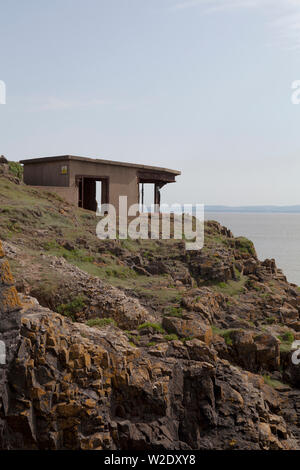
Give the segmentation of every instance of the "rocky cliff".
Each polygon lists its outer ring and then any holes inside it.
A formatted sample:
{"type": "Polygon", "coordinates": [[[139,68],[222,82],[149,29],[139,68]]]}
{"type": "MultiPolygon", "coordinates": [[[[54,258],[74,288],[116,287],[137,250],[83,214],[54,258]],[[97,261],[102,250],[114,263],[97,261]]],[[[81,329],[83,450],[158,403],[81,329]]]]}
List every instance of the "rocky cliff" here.
{"type": "Polygon", "coordinates": [[[0,365],[0,449],[258,449],[300,449],[299,417],[300,407],[299,368],[291,362],[291,342],[300,338],[300,300],[298,287],[288,283],[273,260],[258,261],[253,244],[244,238],[234,238],[230,231],[213,221],[206,224],[205,247],[199,252],[186,252],[181,241],[102,241],[95,239],[95,215],[74,208],[48,194],[38,194],[10,177],[0,178],[0,232],[3,242],[0,247],[0,339],[6,350],[6,363],[0,365]],[[9,264],[16,278],[17,294],[9,264]]]}
{"type": "MultiPolygon", "coordinates": [[[[99,328],[76,322],[42,307],[32,298],[23,296],[18,300],[7,261],[1,258],[1,289],[0,306],[1,339],[6,343],[7,364],[1,367],[1,426],[0,447],[6,449],[223,449],[231,448],[246,449],[298,449],[298,443],[289,426],[297,418],[296,414],[289,416],[290,420],[284,418],[285,409],[283,399],[274,388],[266,384],[263,378],[239,367],[220,357],[225,355],[219,344],[220,338],[214,339],[211,330],[202,320],[203,308],[209,309],[216,300],[211,298],[202,306],[199,299],[193,313],[189,313],[182,317],[165,317],[164,324],[180,335],[182,330],[194,335],[183,342],[176,338],[164,342],[149,324],[139,331],[152,340],[156,337],[157,343],[143,347],[137,347],[128,341],[128,335],[118,327],[111,325],[99,328]]],[[[277,369],[278,354],[269,338],[255,338],[251,334],[236,343],[243,348],[233,362],[248,361],[249,370],[265,363],[277,369]]],[[[129,325],[140,322],[143,309],[134,302],[129,325]]],[[[185,301],[189,312],[191,300],[189,296],[185,301]]],[[[201,302],[209,293],[202,291],[201,302]]],[[[122,308],[118,314],[122,319],[122,308]]]]}

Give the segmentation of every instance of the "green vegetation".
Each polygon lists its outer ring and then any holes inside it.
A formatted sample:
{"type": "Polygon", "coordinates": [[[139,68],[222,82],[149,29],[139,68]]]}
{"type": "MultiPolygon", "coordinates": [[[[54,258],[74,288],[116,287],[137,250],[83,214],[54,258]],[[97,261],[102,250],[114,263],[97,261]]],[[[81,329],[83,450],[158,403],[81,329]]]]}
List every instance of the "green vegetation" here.
{"type": "Polygon", "coordinates": [[[138,326],[138,328],[139,330],[147,328],[151,328],[158,332],[163,334],[165,331],[161,325],[159,324],[148,322],[146,322],[138,326]]]}
{"type": "Polygon", "coordinates": [[[85,303],[86,299],[82,296],[77,296],[70,302],[65,304],[61,304],[57,309],[58,313],[59,313],[70,318],[74,321],[75,321],[75,314],[82,311],[85,307],[85,303]]]}
{"type": "Polygon", "coordinates": [[[284,333],[283,334],[278,336],[278,338],[282,343],[286,343],[291,344],[294,340],[294,334],[292,332],[288,331],[284,333]]]}
{"type": "Polygon", "coordinates": [[[274,388],[279,389],[287,386],[284,383],[277,380],[271,378],[270,375],[263,375],[264,381],[266,384],[274,388]]]}
{"type": "Polygon", "coordinates": [[[131,332],[127,330],[124,331],[124,332],[130,341],[131,342],[135,342],[139,343],[141,338],[140,335],[135,335],[131,334],[131,332]]]}
{"type": "Polygon", "coordinates": [[[157,346],[156,345],[157,343],[153,341],[154,342],[150,342],[146,345],[149,347],[157,346]]]}
{"type": "Polygon", "coordinates": [[[254,247],[253,242],[244,237],[239,237],[235,240],[237,248],[243,253],[247,253],[251,255],[252,256],[256,256],[255,248],[254,247]]]}
{"type": "Polygon", "coordinates": [[[10,161],[8,162],[9,168],[9,170],[12,175],[22,180],[23,176],[23,166],[19,163],[10,161]]]}
{"type": "Polygon", "coordinates": [[[188,342],[186,341],[190,341],[195,337],[191,336],[186,336],[188,337],[184,337],[180,339],[183,343],[188,342]]]}
{"type": "Polygon", "coordinates": [[[241,278],[241,274],[239,270],[234,266],[233,267],[234,273],[237,281],[239,281],[241,278]]]}
{"type": "Polygon", "coordinates": [[[224,330],[214,325],[211,325],[212,330],[213,334],[216,334],[221,335],[224,330]]]}
{"type": "Polygon", "coordinates": [[[276,318],[274,317],[269,317],[265,319],[265,322],[268,324],[274,324],[276,322],[276,318]]]}
{"type": "Polygon", "coordinates": [[[288,331],[287,331],[280,335],[278,335],[278,338],[281,342],[279,348],[281,353],[286,353],[290,352],[292,343],[293,343],[294,339],[294,335],[292,332],[288,331]]]}
{"type": "Polygon", "coordinates": [[[86,322],[86,325],[90,327],[96,327],[100,328],[111,325],[114,326],[116,326],[116,322],[111,318],[93,318],[95,319],[91,319],[86,322]]]}
{"type": "Polygon", "coordinates": [[[213,333],[213,334],[217,334],[223,337],[225,341],[225,342],[228,346],[232,346],[233,342],[231,336],[232,332],[236,331],[233,329],[223,329],[219,328],[214,325],[211,326],[213,333]]]}
{"type": "Polygon", "coordinates": [[[223,333],[222,335],[224,339],[227,346],[232,346],[233,344],[232,337],[231,339],[231,334],[233,330],[228,330],[224,332],[223,333]]]}
{"type": "Polygon", "coordinates": [[[167,334],[169,335],[165,335],[164,338],[167,341],[171,341],[178,340],[178,336],[175,334],[167,334]]]}
{"type": "Polygon", "coordinates": [[[176,317],[180,318],[182,317],[182,313],[183,311],[182,307],[168,306],[165,311],[164,315],[172,317],[176,317]]]}
{"type": "Polygon", "coordinates": [[[220,282],[214,285],[213,286],[216,290],[224,294],[232,297],[237,296],[240,294],[244,292],[244,288],[247,281],[247,276],[241,275],[240,276],[239,280],[230,280],[226,282],[220,282]]]}

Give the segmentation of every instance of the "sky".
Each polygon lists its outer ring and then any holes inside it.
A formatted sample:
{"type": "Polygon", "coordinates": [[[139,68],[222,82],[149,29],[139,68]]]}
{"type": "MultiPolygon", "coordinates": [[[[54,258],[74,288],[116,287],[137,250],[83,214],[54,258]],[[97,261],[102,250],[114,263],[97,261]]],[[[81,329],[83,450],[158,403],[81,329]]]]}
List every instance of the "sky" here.
{"type": "Polygon", "coordinates": [[[278,204],[300,204],[300,106],[291,103],[292,83],[300,78],[300,0],[51,0],[0,0],[0,79],[6,83],[6,105],[0,104],[0,153],[15,161],[34,157],[70,154],[155,165],[182,170],[176,184],[167,185],[162,191],[162,202],[237,205],[278,204]]]}

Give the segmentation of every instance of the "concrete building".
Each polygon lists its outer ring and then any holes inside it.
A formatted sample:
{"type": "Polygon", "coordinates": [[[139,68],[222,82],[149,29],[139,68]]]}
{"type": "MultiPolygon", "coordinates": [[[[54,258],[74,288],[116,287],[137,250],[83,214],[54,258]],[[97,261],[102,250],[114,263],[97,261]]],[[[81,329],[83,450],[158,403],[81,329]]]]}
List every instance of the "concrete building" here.
{"type": "Polygon", "coordinates": [[[82,208],[94,211],[97,209],[96,192],[97,183],[99,187],[97,193],[102,195],[100,204],[109,203],[118,208],[119,196],[128,196],[128,206],[138,203],[144,204],[144,185],[153,185],[153,199],[150,203],[161,204],[160,190],[165,184],[175,182],[175,177],[182,173],[179,171],[151,166],[82,157],[78,156],[65,155],[59,156],[32,159],[19,161],[24,165],[24,180],[25,184],[37,187],[46,190],[55,192],[69,202],[82,208]]]}

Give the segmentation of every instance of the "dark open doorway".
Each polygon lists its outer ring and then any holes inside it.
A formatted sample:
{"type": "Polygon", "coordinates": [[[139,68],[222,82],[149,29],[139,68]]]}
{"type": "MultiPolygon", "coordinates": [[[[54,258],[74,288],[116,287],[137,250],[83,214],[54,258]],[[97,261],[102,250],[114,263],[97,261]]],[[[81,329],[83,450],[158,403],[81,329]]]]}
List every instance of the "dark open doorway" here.
{"type": "MultiPolygon", "coordinates": [[[[106,177],[77,176],[76,180],[78,187],[78,206],[85,209],[97,212],[97,206],[99,203],[100,198],[100,204],[104,204],[109,202],[109,195],[108,193],[109,189],[109,185],[108,178],[106,177]],[[97,182],[101,182],[101,198],[97,197],[97,192],[99,195],[99,188],[95,187],[97,182]]],[[[101,210],[101,207],[98,207],[98,210],[101,210]]]]}

